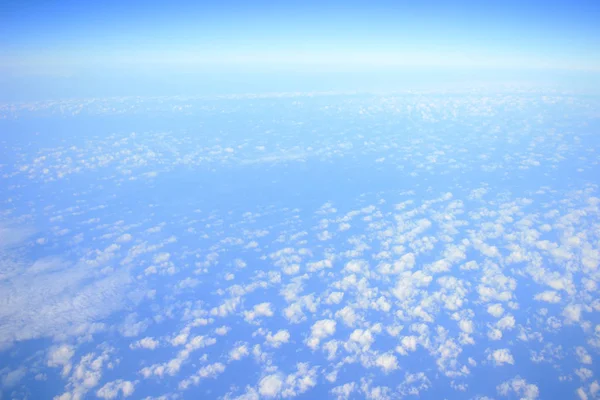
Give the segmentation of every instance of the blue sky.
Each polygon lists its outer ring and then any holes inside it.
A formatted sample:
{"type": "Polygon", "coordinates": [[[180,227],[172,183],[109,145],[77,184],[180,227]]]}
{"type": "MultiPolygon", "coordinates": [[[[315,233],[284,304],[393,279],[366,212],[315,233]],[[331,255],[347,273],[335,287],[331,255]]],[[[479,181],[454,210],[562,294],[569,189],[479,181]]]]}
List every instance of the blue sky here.
{"type": "Polygon", "coordinates": [[[311,94],[185,98],[103,98],[16,103],[0,107],[0,320],[0,392],[4,398],[107,399],[361,399],[384,400],[422,399],[598,399],[600,394],[600,275],[599,98],[551,92],[488,92],[467,94],[323,95],[311,94]]]}
{"type": "Polygon", "coordinates": [[[231,80],[235,73],[315,73],[360,72],[367,75],[376,70],[417,70],[428,68],[437,70],[513,70],[571,71],[597,74],[600,64],[600,30],[597,26],[600,15],[598,2],[536,1],[525,2],[510,1],[494,3],[473,1],[379,2],[266,2],[227,1],[223,2],[119,2],[63,2],[25,1],[4,4],[0,13],[0,67],[4,76],[11,76],[12,82],[51,77],[76,78],[88,82],[102,76],[102,81],[140,74],[161,78],[182,74],[213,74],[212,80],[231,80]]]}

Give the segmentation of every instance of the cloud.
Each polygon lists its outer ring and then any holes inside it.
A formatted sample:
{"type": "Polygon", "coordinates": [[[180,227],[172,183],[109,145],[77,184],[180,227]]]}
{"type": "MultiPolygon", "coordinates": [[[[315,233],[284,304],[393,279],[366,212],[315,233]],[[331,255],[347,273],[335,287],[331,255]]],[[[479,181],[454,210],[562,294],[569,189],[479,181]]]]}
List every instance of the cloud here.
{"type": "Polygon", "coordinates": [[[281,345],[286,343],[289,341],[290,335],[288,331],[286,330],[278,330],[273,336],[270,332],[266,337],[266,343],[270,346],[275,348],[279,348],[281,345]]]}
{"type": "Polygon", "coordinates": [[[330,293],[325,302],[327,303],[325,304],[339,304],[342,300],[344,296],[344,293],[342,292],[334,292],[330,293]]]}
{"type": "Polygon", "coordinates": [[[589,365],[592,364],[592,358],[585,348],[581,346],[577,346],[575,350],[578,360],[581,363],[589,365]]]}
{"type": "Polygon", "coordinates": [[[24,226],[16,226],[16,222],[0,221],[0,250],[4,249],[8,249],[22,245],[34,232],[31,228],[24,226]]]}
{"type": "Polygon", "coordinates": [[[127,233],[125,233],[117,238],[116,241],[119,243],[127,243],[131,241],[133,237],[132,236],[131,234],[127,233]]]}
{"type": "Polygon", "coordinates": [[[459,327],[463,333],[469,334],[473,333],[474,330],[473,323],[471,320],[461,319],[459,322],[459,327]]]}
{"type": "Polygon", "coordinates": [[[425,391],[429,389],[431,385],[431,381],[427,378],[426,374],[422,372],[414,373],[409,373],[407,372],[398,388],[399,393],[403,396],[419,396],[421,392],[425,391]]]}
{"type": "Polygon", "coordinates": [[[149,324],[147,320],[137,321],[137,314],[131,312],[126,318],[119,329],[121,334],[126,337],[132,337],[137,336],[144,332],[148,328],[149,324]]]}
{"type": "Polygon", "coordinates": [[[336,330],[336,321],[329,319],[325,319],[316,322],[311,328],[311,335],[306,341],[307,346],[313,349],[318,348],[321,340],[325,338],[334,334],[336,330]]]}
{"type": "Polygon", "coordinates": [[[346,326],[353,327],[356,322],[359,318],[359,317],[355,312],[353,308],[349,306],[346,306],[335,313],[336,317],[342,320],[346,326]]]}
{"type": "MultiPolygon", "coordinates": [[[[141,369],[140,372],[145,378],[149,378],[153,376],[163,377],[165,374],[172,376],[176,375],[185,361],[190,357],[191,353],[199,349],[214,345],[217,342],[216,339],[208,336],[198,335],[193,337],[188,341],[178,339],[176,345],[181,345],[185,344],[184,348],[180,350],[174,358],[164,363],[159,363],[148,366],[141,369]]],[[[185,337],[187,340],[187,332],[185,337]]]]}
{"type": "Polygon", "coordinates": [[[349,341],[345,346],[347,350],[352,351],[364,351],[368,350],[374,341],[374,339],[371,330],[365,329],[356,329],[350,334],[349,341]]]}
{"type": "Polygon", "coordinates": [[[0,332],[0,349],[10,346],[17,342],[31,339],[47,337],[64,338],[78,335],[82,330],[123,307],[127,301],[127,291],[132,279],[126,270],[113,272],[106,276],[99,276],[95,272],[95,267],[84,264],[79,264],[57,270],[36,274],[35,277],[22,275],[7,282],[0,282],[0,303],[7,305],[0,310],[3,328],[0,332]]]}
{"type": "Polygon", "coordinates": [[[278,396],[283,386],[283,382],[282,378],[280,374],[272,374],[262,378],[259,383],[259,388],[258,390],[261,395],[269,398],[278,396]]]}
{"type": "Polygon", "coordinates": [[[515,320],[514,316],[510,315],[506,315],[496,322],[496,325],[498,329],[503,330],[510,330],[514,328],[515,324],[515,320]]]}
{"type": "Polygon", "coordinates": [[[593,372],[590,370],[586,368],[579,368],[575,370],[575,374],[583,381],[585,381],[593,377],[593,372]]]}
{"type": "Polygon", "coordinates": [[[245,344],[241,344],[232,349],[229,354],[229,360],[239,360],[248,355],[249,355],[249,351],[247,345],[245,344]]]}
{"type": "Polygon", "coordinates": [[[380,355],[375,361],[375,364],[379,367],[386,373],[388,373],[394,370],[398,369],[398,365],[397,358],[392,354],[388,353],[380,355]]]}
{"type": "Polygon", "coordinates": [[[217,377],[225,371],[225,365],[221,363],[217,362],[217,363],[207,365],[200,368],[195,374],[179,383],[179,389],[185,390],[191,385],[198,385],[201,380],[208,379],[213,379],[217,377]]]}
{"type": "Polygon", "coordinates": [[[130,345],[130,349],[135,349],[140,348],[152,350],[156,349],[158,347],[159,343],[158,341],[150,337],[146,337],[142,339],[141,339],[130,345]]]}
{"type": "Polygon", "coordinates": [[[536,400],[539,396],[539,388],[534,384],[527,383],[523,378],[518,376],[510,380],[506,381],[501,384],[497,386],[497,390],[500,395],[505,396],[511,396],[511,392],[518,396],[523,400],[536,400]]]}
{"type": "Polygon", "coordinates": [[[406,352],[411,352],[416,351],[418,342],[418,338],[415,336],[403,336],[400,340],[400,346],[398,346],[396,350],[401,354],[405,355],[408,353],[406,352]]]}
{"type": "Polygon", "coordinates": [[[504,313],[504,309],[501,304],[497,303],[494,304],[490,305],[489,305],[487,309],[487,312],[493,316],[497,318],[498,318],[504,313]]]}
{"type": "Polygon", "coordinates": [[[563,315],[564,316],[566,325],[567,324],[571,324],[580,321],[582,310],[582,306],[578,304],[568,304],[563,310],[562,316],[563,315]]]}
{"type": "Polygon", "coordinates": [[[117,380],[112,382],[107,383],[99,389],[96,393],[97,397],[108,400],[113,399],[119,397],[119,392],[123,398],[128,397],[132,395],[135,389],[135,383],[130,381],[117,380]]]}
{"type": "MultiPolygon", "coordinates": [[[[101,354],[91,353],[84,355],[73,369],[64,393],[58,398],[83,398],[87,392],[98,385],[103,374],[103,370],[109,362],[110,354],[113,350],[111,349],[105,349],[101,354]]],[[[132,385],[125,382],[122,386],[120,381],[107,387],[106,394],[109,395],[120,390],[124,394],[134,390],[132,385]]]]}
{"type": "Polygon", "coordinates": [[[334,387],[330,392],[337,400],[345,400],[349,399],[352,393],[357,390],[357,386],[355,382],[351,382],[338,386],[334,387]]]}
{"type": "Polygon", "coordinates": [[[562,300],[561,299],[560,295],[555,291],[545,291],[535,295],[534,298],[535,300],[540,301],[551,303],[558,303],[562,300]]]}
{"type": "Polygon", "coordinates": [[[251,322],[258,318],[265,317],[269,317],[273,316],[273,312],[271,307],[271,303],[267,302],[263,302],[254,306],[252,311],[245,311],[244,314],[246,321],[251,322]]]}
{"type": "Polygon", "coordinates": [[[282,397],[286,398],[289,397],[295,397],[303,393],[316,386],[317,382],[317,368],[315,367],[311,368],[308,363],[296,363],[296,372],[288,375],[285,380],[285,385],[282,391],[282,397]]]}
{"type": "Polygon", "coordinates": [[[509,349],[497,349],[499,350],[494,350],[488,357],[488,359],[493,361],[495,365],[500,366],[504,365],[505,364],[514,364],[514,359],[509,349]]]}
{"type": "Polygon", "coordinates": [[[2,386],[4,388],[10,388],[16,385],[25,377],[27,370],[25,367],[20,367],[16,369],[3,374],[1,378],[2,386]]]}
{"type": "Polygon", "coordinates": [[[63,367],[62,374],[64,376],[68,375],[72,367],[71,360],[74,355],[75,351],[74,347],[66,344],[61,345],[53,347],[49,349],[47,363],[48,367],[63,367]]]}

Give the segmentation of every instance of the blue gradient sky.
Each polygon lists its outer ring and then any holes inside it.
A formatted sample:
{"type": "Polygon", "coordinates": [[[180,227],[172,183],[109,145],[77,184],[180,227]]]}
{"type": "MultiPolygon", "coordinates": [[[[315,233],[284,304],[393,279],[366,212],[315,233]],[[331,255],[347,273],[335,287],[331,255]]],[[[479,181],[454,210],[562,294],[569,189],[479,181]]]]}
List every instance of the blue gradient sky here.
{"type": "MultiPolygon", "coordinates": [[[[441,71],[519,71],[530,74],[532,70],[541,70],[546,75],[568,74],[571,78],[580,73],[584,82],[595,77],[600,69],[600,1],[504,1],[495,3],[478,1],[374,2],[339,1],[271,2],[267,1],[171,2],[111,1],[73,1],[56,2],[44,1],[3,2],[0,14],[0,71],[4,77],[1,82],[13,85],[15,91],[26,91],[17,84],[53,78],[80,82],[119,79],[143,76],[159,79],[180,74],[193,74],[196,80],[203,75],[213,80],[238,74],[338,74],[369,73],[376,70],[412,71],[435,70],[435,76],[441,71]]],[[[234,87],[236,80],[228,79],[234,87]]]]}

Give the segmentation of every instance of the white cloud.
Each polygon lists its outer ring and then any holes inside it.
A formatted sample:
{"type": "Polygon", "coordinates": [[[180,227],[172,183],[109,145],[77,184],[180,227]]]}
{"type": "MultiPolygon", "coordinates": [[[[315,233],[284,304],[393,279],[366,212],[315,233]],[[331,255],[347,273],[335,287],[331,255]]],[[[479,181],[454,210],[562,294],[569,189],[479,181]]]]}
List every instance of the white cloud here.
{"type": "Polygon", "coordinates": [[[479,269],[479,266],[477,262],[473,260],[472,261],[468,261],[468,262],[460,266],[460,268],[461,270],[470,271],[479,269]]]}
{"type": "Polygon", "coordinates": [[[357,321],[359,317],[358,316],[355,312],[353,308],[349,306],[346,306],[340,310],[335,313],[336,317],[341,319],[344,323],[346,325],[350,327],[354,326],[355,322],[357,321]]]}
{"type": "Polygon", "coordinates": [[[501,339],[503,335],[501,330],[496,328],[490,328],[490,329],[487,334],[488,338],[491,340],[499,340],[501,339]]]}
{"type": "Polygon", "coordinates": [[[248,355],[249,355],[249,351],[247,345],[245,344],[241,344],[232,349],[229,354],[229,360],[239,360],[248,355]]]}
{"type": "Polygon", "coordinates": [[[131,241],[132,239],[132,235],[127,233],[126,233],[117,238],[116,241],[119,243],[126,243],[131,241]]]}
{"type": "Polygon", "coordinates": [[[498,329],[503,330],[510,330],[514,328],[515,324],[515,320],[514,316],[510,315],[506,315],[499,320],[497,321],[496,325],[498,329]]]}
{"type": "Polygon", "coordinates": [[[246,321],[251,322],[258,318],[263,317],[269,317],[273,316],[273,312],[271,307],[271,303],[267,302],[263,302],[254,306],[252,311],[245,311],[244,314],[246,321]]]}
{"type": "Polygon", "coordinates": [[[404,355],[407,354],[407,350],[411,352],[416,351],[418,342],[418,338],[415,336],[403,336],[400,340],[401,346],[400,346],[396,349],[399,353],[404,355]]]}
{"type": "Polygon", "coordinates": [[[496,304],[489,305],[487,309],[487,312],[493,316],[497,318],[499,318],[504,313],[504,309],[500,303],[494,303],[496,304]]]}
{"type": "Polygon", "coordinates": [[[473,333],[474,330],[473,323],[471,320],[461,319],[459,322],[459,327],[464,333],[469,334],[473,333]]]}
{"type": "Polygon", "coordinates": [[[488,358],[488,359],[493,361],[496,365],[500,366],[506,364],[514,364],[514,359],[509,349],[499,349],[493,351],[488,358]]]}
{"type": "Polygon", "coordinates": [[[184,380],[179,383],[179,389],[185,390],[191,385],[198,385],[202,380],[207,379],[213,379],[217,377],[224,372],[226,368],[224,364],[218,362],[216,363],[207,365],[200,368],[195,374],[184,380]]]}
{"type": "Polygon", "coordinates": [[[25,377],[27,370],[25,367],[22,366],[5,374],[3,369],[2,372],[3,374],[1,378],[2,388],[10,388],[16,385],[25,377]]]}
{"type": "Polygon", "coordinates": [[[592,358],[585,348],[581,346],[577,346],[575,350],[577,357],[579,362],[585,364],[592,364],[592,358]]]}
{"type": "Polygon", "coordinates": [[[561,299],[560,295],[555,291],[546,291],[539,293],[534,296],[534,299],[538,301],[542,301],[550,303],[558,303],[562,300],[561,299]]]}
{"type": "Polygon", "coordinates": [[[583,381],[585,381],[593,377],[593,371],[590,370],[586,368],[579,368],[575,370],[575,374],[583,381]]]}
{"type": "Polygon", "coordinates": [[[119,392],[123,398],[128,397],[132,395],[135,389],[135,383],[130,381],[118,380],[104,384],[96,393],[97,397],[102,398],[107,400],[114,399],[119,397],[119,392]]]}
{"type": "Polygon", "coordinates": [[[579,322],[581,317],[582,309],[581,305],[575,304],[570,304],[565,307],[562,314],[565,318],[565,323],[569,324],[577,322],[579,322]]]}
{"type": "Polygon", "coordinates": [[[334,334],[336,330],[336,321],[328,319],[324,319],[316,322],[311,328],[311,333],[310,337],[306,341],[307,346],[313,349],[318,348],[320,342],[324,337],[330,336],[334,334]]]}
{"type": "Polygon", "coordinates": [[[273,336],[270,332],[266,337],[266,343],[270,346],[276,348],[280,347],[283,344],[287,343],[290,339],[290,335],[288,331],[286,330],[278,330],[273,336]]]}
{"type": "Polygon", "coordinates": [[[345,223],[340,223],[338,229],[341,232],[349,230],[351,227],[352,226],[348,223],[343,222],[345,223]]]}
{"type": "MultiPolygon", "coordinates": [[[[81,357],[80,361],[73,369],[67,385],[65,389],[68,390],[58,398],[83,398],[87,392],[98,385],[102,376],[103,369],[109,362],[109,357],[110,349],[106,349],[102,354],[98,355],[94,353],[89,353],[81,357]]],[[[124,384],[126,393],[133,389],[129,384],[124,384]]],[[[121,388],[120,381],[115,384],[117,391],[121,388]]],[[[107,394],[111,394],[112,390],[107,390],[107,394]]],[[[108,389],[114,389],[113,386],[109,386],[108,389]]]]}
{"type": "Polygon", "coordinates": [[[220,336],[223,336],[227,334],[230,330],[230,328],[226,326],[222,326],[215,329],[215,333],[220,336]]]}
{"type": "Polygon", "coordinates": [[[334,387],[330,392],[337,400],[345,400],[349,399],[351,395],[357,388],[357,386],[355,382],[351,382],[338,386],[334,387]]]}
{"type": "Polygon", "coordinates": [[[328,268],[332,268],[333,266],[333,261],[330,259],[326,259],[318,261],[307,263],[307,269],[309,272],[313,272],[328,268]]]}
{"type": "Polygon", "coordinates": [[[129,346],[132,349],[142,348],[145,349],[153,350],[157,348],[159,344],[159,342],[151,337],[146,337],[144,338],[139,340],[129,346]]]}
{"type": "Polygon", "coordinates": [[[62,375],[64,376],[68,375],[71,369],[71,360],[75,352],[73,347],[66,344],[64,344],[59,346],[51,348],[49,351],[48,356],[47,365],[51,367],[63,366],[62,375]]]}
{"type": "Polygon", "coordinates": [[[294,397],[316,386],[317,371],[317,367],[310,368],[308,363],[298,363],[296,372],[287,376],[285,380],[285,386],[281,392],[282,397],[294,397]]]}
{"type": "Polygon", "coordinates": [[[369,265],[367,261],[363,260],[352,260],[348,262],[347,262],[344,268],[346,271],[359,274],[364,274],[368,272],[369,270],[369,265]]]}
{"type": "Polygon", "coordinates": [[[325,302],[327,303],[325,304],[339,304],[342,300],[344,296],[344,293],[342,292],[334,292],[330,293],[325,302]]]}
{"type": "Polygon", "coordinates": [[[418,292],[419,288],[425,287],[429,285],[433,278],[432,276],[426,274],[421,271],[417,271],[413,273],[405,272],[399,275],[397,283],[392,292],[400,301],[408,300],[414,296],[418,292]]]}
{"type": "Polygon", "coordinates": [[[374,341],[373,335],[370,330],[356,329],[350,335],[350,342],[346,344],[347,349],[355,349],[360,351],[364,351],[368,350],[374,341]],[[358,348],[354,347],[358,344],[358,348]]]}
{"type": "Polygon", "coordinates": [[[497,386],[497,390],[500,395],[505,396],[511,396],[511,393],[513,393],[521,398],[521,400],[536,400],[539,396],[539,388],[534,384],[527,383],[524,379],[518,376],[497,386]]]}
{"type": "Polygon", "coordinates": [[[279,374],[273,374],[264,377],[260,380],[259,385],[259,392],[262,396],[269,397],[274,397],[278,396],[283,386],[283,380],[279,374]]]}
{"type": "Polygon", "coordinates": [[[403,396],[420,396],[421,392],[428,390],[431,386],[431,382],[423,372],[416,373],[406,373],[403,381],[398,387],[399,393],[403,396]]]}
{"type": "Polygon", "coordinates": [[[576,393],[580,400],[588,400],[588,397],[584,389],[585,388],[579,387],[576,391],[576,393]]]}
{"type": "Polygon", "coordinates": [[[375,364],[379,367],[386,373],[388,373],[394,370],[398,369],[398,365],[397,358],[392,354],[388,353],[380,355],[375,361],[375,364]]]}
{"type": "Polygon", "coordinates": [[[149,327],[149,322],[146,320],[137,321],[137,314],[131,313],[126,317],[124,322],[120,326],[119,330],[122,335],[126,337],[134,337],[139,335],[145,331],[149,327]]]}

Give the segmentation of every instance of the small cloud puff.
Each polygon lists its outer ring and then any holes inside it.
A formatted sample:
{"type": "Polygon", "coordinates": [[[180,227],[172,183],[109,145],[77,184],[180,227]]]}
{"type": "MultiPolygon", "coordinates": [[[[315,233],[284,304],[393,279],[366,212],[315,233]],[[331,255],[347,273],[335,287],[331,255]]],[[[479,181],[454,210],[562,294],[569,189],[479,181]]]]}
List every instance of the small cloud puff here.
{"type": "Polygon", "coordinates": [[[505,364],[509,364],[513,365],[514,363],[514,359],[509,349],[499,349],[494,351],[488,356],[488,360],[489,360],[493,361],[495,365],[500,366],[504,365],[505,364]]]}

